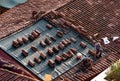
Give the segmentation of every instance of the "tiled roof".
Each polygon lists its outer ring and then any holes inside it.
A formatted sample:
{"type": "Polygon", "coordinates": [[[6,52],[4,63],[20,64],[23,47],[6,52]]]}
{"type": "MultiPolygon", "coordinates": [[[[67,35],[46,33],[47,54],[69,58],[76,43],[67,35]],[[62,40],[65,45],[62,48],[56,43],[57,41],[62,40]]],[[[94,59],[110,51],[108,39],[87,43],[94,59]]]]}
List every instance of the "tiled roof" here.
{"type": "Polygon", "coordinates": [[[117,53],[113,53],[115,54],[109,54],[105,56],[96,62],[94,62],[96,63],[92,66],[93,70],[88,70],[88,72],[87,73],[79,72],[80,66],[80,64],[79,64],[71,69],[71,70],[68,71],[55,79],[54,81],[60,81],[64,78],[67,78],[71,81],[88,81],[98,74],[100,73],[107,68],[113,63],[120,59],[120,55],[117,53]]]}
{"type": "Polygon", "coordinates": [[[0,48],[0,60],[1,58],[4,62],[5,59],[5,61],[10,63],[18,67],[19,67],[20,70],[23,71],[23,75],[25,75],[32,78],[35,78],[32,74],[26,71],[26,69],[25,69],[21,66],[18,64],[19,63],[14,60],[14,59],[7,55],[7,53],[6,53],[2,50],[0,48]]]}
{"type": "MultiPolygon", "coordinates": [[[[119,36],[120,34],[120,23],[119,25],[120,21],[116,18],[118,18],[118,15],[115,14],[120,12],[115,12],[113,11],[118,11],[119,3],[120,3],[119,0],[114,1],[110,0],[100,0],[100,2],[94,1],[90,2],[90,0],[74,0],[60,8],[56,10],[58,13],[62,13],[61,12],[66,15],[69,19],[73,20],[75,20],[71,23],[77,26],[76,27],[82,26],[87,32],[85,34],[86,38],[87,36],[89,40],[93,41],[92,42],[92,44],[95,40],[102,40],[100,39],[107,36],[110,40],[111,37],[116,35],[119,36]],[[97,33],[99,34],[97,38],[96,36],[95,39],[93,36],[95,34],[97,33]],[[89,36],[91,36],[93,37],[93,40],[89,39],[89,36]],[[109,24],[114,24],[114,26],[110,26],[109,24]],[[111,20],[114,21],[116,22],[111,22],[111,20]],[[117,23],[119,24],[116,24],[117,23]],[[113,29],[114,28],[116,29],[113,29]]],[[[77,72],[80,66],[81,65],[78,65],[74,67],[70,70],[65,73],[54,80],[55,81],[59,81],[64,78],[68,78],[71,81],[88,81],[101,72],[107,68],[113,63],[119,59],[120,59],[120,54],[119,56],[120,50],[120,43],[118,43],[111,41],[110,44],[106,45],[104,45],[102,41],[101,41],[102,45],[104,48],[104,50],[107,55],[102,57],[101,59],[96,62],[95,63],[93,66],[93,71],[88,71],[88,73],[77,72]]],[[[51,22],[52,19],[48,13],[48,15],[44,17],[51,22]]],[[[60,18],[56,19],[57,20],[60,18]]],[[[82,34],[84,34],[83,32],[82,34]]],[[[52,22],[53,24],[53,21],[52,22]]],[[[81,32],[80,33],[81,35],[81,32]]]]}
{"type": "MultiPolygon", "coordinates": [[[[23,28],[26,26],[27,26],[33,22],[33,20],[31,20],[31,16],[33,11],[44,11],[46,12],[55,8],[59,7],[64,4],[68,2],[69,1],[71,0],[63,0],[65,1],[61,0],[60,1],[54,0],[29,0],[27,3],[20,5],[17,6],[11,9],[10,9],[6,12],[4,12],[4,13],[0,15],[0,40],[3,37],[5,37],[10,34],[23,28]],[[14,24],[11,24],[12,23],[14,24]]],[[[1,54],[0,55],[1,57],[8,60],[14,64],[17,65],[19,65],[16,61],[11,58],[5,53],[1,50],[0,49],[0,53],[3,53],[1,54]]],[[[31,74],[27,74],[24,68],[25,74],[26,75],[27,75],[31,77],[31,74]]],[[[0,81],[1,81],[2,78],[4,80],[5,78],[4,77],[0,77],[0,81]]],[[[11,73],[11,77],[13,76],[11,73]]],[[[14,77],[17,78],[17,77],[18,76],[14,77]]],[[[21,67],[20,65],[19,67],[21,67]]],[[[17,81],[19,81],[18,79],[17,81]]],[[[19,80],[19,77],[18,78],[19,80]]]]}
{"type": "Polygon", "coordinates": [[[0,69],[0,81],[37,81],[37,80],[30,78],[29,77],[18,74],[8,71],[9,70],[0,69]]]}
{"type": "MultiPolygon", "coordinates": [[[[73,0],[73,1],[66,5],[58,9],[57,10],[57,11],[65,13],[67,16],[68,17],[73,19],[74,20],[75,20],[74,24],[76,25],[80,25],[84,27],[88,32],[87,33],[88,36],[92,36],[96,33],[99,33],[99,36],[94,40],[98,40],[102,38],[102,37],[114,35],[120,35],[120,25],[119,16],[118,14],[120,13],[119,10],[119,5],[120,1],[118,0],[112,1],[114,0],[99,0],[99,3],[98,1],[86,0],[73,0]],[[91,1],[93,2],[90,2],[91,1]]],[[[109,66],[114,62],[120,59],[120,55],[119,52],[120,48],[120,44],[116,44],[115,42],[111,42],[111,43],[107,45],[103,45],[108,51],[107,50],[107,55],[101,58],[93,65],[93,71],[91,70],[88,71],[88,73],[77,72],[79,69],[79,65],[77,65],[70,70],[58,77],[53,81],[59,81],[64,78],[68,78],[71,81],[88,81],[93,77],[100,73],[101,72],[109,66]]],[[[8,32],[2,32],[0,38],[1,37],[5,36],[10,33],[9,29],[13,28],[17,28],[12,26],[6,31],[8,32]]],[[[4,28],[1,25],[1,27],[2,31],[6,30],[5,28],[8,26],[4,25],[2,25],[6,27],[4,28]]],[[[17,30],[21,28],[23,28],[23,26],[19,27],[18,25],[17,29],[13,30],[12,31],[12,32],[17,30]]],[[[9,24],[10,18],[9,21],[5,22],[1,21],[0,23],[4,23],[9,24]]],[[[30,15],[31,14],[27,14],[27,16],[25,15],[28,19],[29,21],[30,15]]],[[[13,10],[14,12],[14,9],[10,11],[12,13],[13,10]]],[[[40,8],[35,8],[36,10],[40,8]]],[[[23,12],[25,11],[23,8],[23,12]]],[[[6,18],[2,18],[3,20],[6,18]]],[[[6,12],[5,14],[7,14],[6,12]]],[[[16,17],[15,19],[17,19],[16,17]]]]}
{"type": "Polygon", "coordinates": [[[66,3],[70,1],[71,0],[58,0],[60,1],[56,0],[29,0],[24,4],[22,4],[15,7],[11,9],[10,9],[6,12],[0,15],[0,38],[4,37],[10,34],[23,28],[31,24],[34,20],[31,19],[32,15],[32,12],[35,11],[40,12],[38,11],[43,11],[48,12],[50,10],[55,9],[66,3]]]}

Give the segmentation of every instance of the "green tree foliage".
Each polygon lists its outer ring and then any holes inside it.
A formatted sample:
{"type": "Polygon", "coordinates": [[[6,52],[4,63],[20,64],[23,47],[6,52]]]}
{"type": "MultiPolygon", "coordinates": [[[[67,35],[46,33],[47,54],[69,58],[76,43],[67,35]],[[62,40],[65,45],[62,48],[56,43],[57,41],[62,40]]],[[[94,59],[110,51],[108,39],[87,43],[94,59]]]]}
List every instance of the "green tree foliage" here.
{"type": "Polygon", "coordinates": [[[107,72],[107,77],[105,78],[109,81],[120,81],[120,60],[118,61],[114,64],[111,65],[110,69],[111,70],[107,72]]]}

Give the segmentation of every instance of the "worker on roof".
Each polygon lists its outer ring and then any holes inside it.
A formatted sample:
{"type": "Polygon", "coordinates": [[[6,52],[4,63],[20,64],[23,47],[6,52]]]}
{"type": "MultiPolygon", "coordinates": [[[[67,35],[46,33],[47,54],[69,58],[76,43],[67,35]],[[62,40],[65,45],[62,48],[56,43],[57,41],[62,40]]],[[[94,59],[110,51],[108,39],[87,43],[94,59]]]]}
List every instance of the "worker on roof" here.
{"type": "Polygon", "coordinates": [[[88,70],[92,70],[92,67],[93,63],[92,59],[86,57],[86,58],[83,59],[81,63],[81,66],[80,67],[83,72],[86,72],[88,70]]]}
{"type": "Polygon", "coordinates": [[[95,43],[95,45],[96,57],[101,57],[102,55],[103,50],[101,45],[99,41],[95,43]]]}

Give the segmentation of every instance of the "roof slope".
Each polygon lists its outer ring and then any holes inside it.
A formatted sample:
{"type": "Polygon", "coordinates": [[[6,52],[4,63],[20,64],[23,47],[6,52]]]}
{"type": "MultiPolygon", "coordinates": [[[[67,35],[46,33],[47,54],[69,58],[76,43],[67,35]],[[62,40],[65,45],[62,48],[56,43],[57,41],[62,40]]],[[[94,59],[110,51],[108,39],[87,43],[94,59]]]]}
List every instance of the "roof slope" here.
{"type": "Polygon", "coordinates": [[[33,22],[33,20],[31,20],[33,10],[34,11],[43,11],[48,12],[50,10],[55,9],[59,7],[64,4],[65,4],[71,0],[28,0],[26,3],[19,5],[11,9],[10,9],[6,12],[0,15],[0,38],[7,36],[7,35],[12,33],[23,28],[27,26],[33,22]]]}
{"type": "Polygon", "coordinates": [[[0,81],[37,81],[37,80],[30,78],[26,76],[25,76],[15,73],[8,71],[9,70],[0,69],[0,81]]]}

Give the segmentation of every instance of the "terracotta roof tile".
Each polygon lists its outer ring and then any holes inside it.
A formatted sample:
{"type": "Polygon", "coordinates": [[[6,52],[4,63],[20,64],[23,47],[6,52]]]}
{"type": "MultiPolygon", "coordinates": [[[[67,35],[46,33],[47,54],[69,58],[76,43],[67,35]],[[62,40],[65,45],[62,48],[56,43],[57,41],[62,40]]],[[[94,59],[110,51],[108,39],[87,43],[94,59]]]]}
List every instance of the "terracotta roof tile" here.
{"type": "Polygon", "coordinates": [[[29,0],[24,4],[22,4],[15,7],[11,9],[10,9],[4,13],[0,15],[0,38],[5,37],[5,36],[14,32],[23,28],[27,26],[33,22],[33,20],[31,20],[32,15],[31,17],[33,11],[43,11],[48,12],[50,10],[57,8],[66,3],[70,1],[71,0],[58,0],[60,1],[56,0],[29,0]]]}
{"type": "Polygon", "coordinates": [[[8,80],[13,81],[36,81],[38,80],[34,79],[28,77],[24,75],[25,76],[18,74],[17,74],[13,72],[7,71],[9,70],[0,69],[0,73],[1,77],[0,75],[0,81],[10,81],[8,80]]]}

